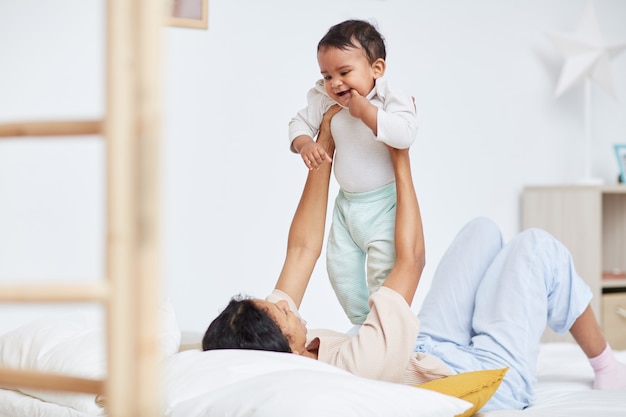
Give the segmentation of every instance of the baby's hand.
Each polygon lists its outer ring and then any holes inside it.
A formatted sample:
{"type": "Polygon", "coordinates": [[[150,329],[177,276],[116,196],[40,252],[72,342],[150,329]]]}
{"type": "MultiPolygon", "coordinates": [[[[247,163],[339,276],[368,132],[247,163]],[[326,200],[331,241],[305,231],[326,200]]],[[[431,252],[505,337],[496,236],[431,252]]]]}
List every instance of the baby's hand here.
{"type": "Polygon", "coordinates": [[[327,153],[325,149],[321,145],[316,142],[311,142],[304,145],[300,151],[300,154],[305,164],[309,170],[317,170],[321,166],[323,162],[332,162],[331,157],[327,153]]]}
{"type": "Polygon", "coordinates": [[[366,97],[359,94],[355,89],[351,89],[349,102],[347,103],[349,110],[350,114],[354,117],[358,118],[362,118],[363,114],[364,114],[366,109],[373,105],[369,101],[366,97]]]}

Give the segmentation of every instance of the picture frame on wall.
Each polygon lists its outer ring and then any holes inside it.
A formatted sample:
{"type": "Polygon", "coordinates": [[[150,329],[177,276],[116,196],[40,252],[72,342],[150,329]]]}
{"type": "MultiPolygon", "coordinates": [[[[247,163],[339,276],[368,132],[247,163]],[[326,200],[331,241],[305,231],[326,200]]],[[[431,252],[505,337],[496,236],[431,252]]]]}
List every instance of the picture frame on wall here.
{"type": "Polygon", "coordinates": [[[208,29],[208,0],[168,0],[168,5],[170,12],[169,16],[166,17],[166,24],[170,26],[200,29],[208,29]]]}
{"type": "Polygon", "coordinates": [[[614,148],[615,152],[618,162],[618,166],[620,171],[619,176],[619,182],[625,184],[626,184],[626,144],[614,144],[614,148]]]}

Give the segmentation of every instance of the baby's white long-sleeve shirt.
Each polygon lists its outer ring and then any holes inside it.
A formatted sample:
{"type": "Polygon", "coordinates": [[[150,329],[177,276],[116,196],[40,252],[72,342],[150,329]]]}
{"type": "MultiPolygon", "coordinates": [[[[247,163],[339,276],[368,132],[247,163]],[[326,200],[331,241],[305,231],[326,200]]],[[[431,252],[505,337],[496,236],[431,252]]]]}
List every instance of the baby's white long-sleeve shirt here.
{"type": "MultiPolygon", "coordinates": [[[[378,107],[377,120],[377,136],[359,119],[351,116],[348,109],[344,108],[334,116],[331,125],[331,132],[335,141],[336,150],[334,166],[334,174],[341,188],[349,192],[362,192],[371,191],[390,183],[395,179],[387,145],[400,149],[411,147],[415,139],[418,125],[415,106],[411,95],[393,88],[387,80],[378,79],[373,89],[367,96],[371,103],[378,107]]],[[[307,106],[298,112],[289,122],[289,139],[291,144],[296,137],[305,135],[316,138],[323,115],[331,106],[337,103],[328,96],[324,88],[323,80],[319,80],[307,94],[307,106]]]]}

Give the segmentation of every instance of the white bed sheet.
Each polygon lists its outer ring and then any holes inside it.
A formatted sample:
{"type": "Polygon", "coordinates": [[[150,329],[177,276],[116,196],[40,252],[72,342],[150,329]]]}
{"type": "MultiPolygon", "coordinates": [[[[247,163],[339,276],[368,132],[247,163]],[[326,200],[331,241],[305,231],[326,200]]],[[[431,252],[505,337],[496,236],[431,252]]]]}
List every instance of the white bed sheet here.
{"type": "MultiPolygon", "coordinates": [[[[535,386],[536,401],[532,406],[524,410],[502,410],[485,413],[479,413],[477,417],[608,417],[626,417],[626,391],[620,390],[592,390],[593,371],[586,357],[577,345],[572,343],[549,343],[542,345],[539,358],[537,375],[538,380],[535,386]]],[[[626,363],[626,350],[617,351],[616,355],[621,362],[626,363]]]]}
{"type": "MultiPolygon", "coordinates": [[[[538,381],[536,385],[536,401],[534,405],[525,410],[502,410],[476,414],[478,417],[626,417],[626,391],[602,391],[592,390],[593,372],[587,360],[577,345],[565,343],[542,344],[538,367],[538,381]]],[[[65,407],[49,403],[12,391],[0,389],[0,417],[92,417],[87,414],[65,407]]],[[[626,350],[615,352],[619,360],[626,363],[626,350]]]]}

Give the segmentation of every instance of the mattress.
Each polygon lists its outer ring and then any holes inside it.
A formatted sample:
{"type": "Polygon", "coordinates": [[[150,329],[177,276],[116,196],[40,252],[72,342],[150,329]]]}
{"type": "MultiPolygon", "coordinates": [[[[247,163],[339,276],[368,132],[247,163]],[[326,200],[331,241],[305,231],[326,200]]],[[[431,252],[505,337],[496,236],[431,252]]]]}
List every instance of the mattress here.
{"type": "MultiPolygon", "coordinates": [[[[550,343],[541,345],[538,367],[538,380],[535,386],[536,400],[532,406],[524,410],[501,410],[484,413],[477,413],[476,417],[501,417],[505,416],[518,417],[622,417],[626,416],[626,391],[604,391],[592,390],[593,372],[586,358],[577,345],[568,343],[550,343]]],[[[206,404],[212,400],[206,395],[197,395],[200,380],[196,379],[208,370],[191,366],[202,353],[198,351],[188,350],[172,356],[166,366],[167,402],[172,406],[164,412],[164,416],[210,416],[206,404]]],[[[93,416],[74,409],[43,401],[14,391],[0,389],[0,417],[91,417],[93,416]]],[[[281,369],[277,369],[268,362],[262,362],[252,370],[247,367],[245,372],[250,374],[245,377],[264,377],[271,373],[292,373],[298,378],[300,374],[311,376],[311,372],[323,370],[326,365],[316,361],[304,362],[296,355],[286,355],[290,359],[281,363],[281,369]],[[267,372],[271,366],[273,372],[267,372]]],[[[296,412],[292,409],[287,415],[299,417],[308,414],[303,407],[296,412]]],[[[626,363],[626,350],[616,352],[619,360],[626,363]]],[[[263,415],[249,409],[244,414],[251,417],[263,415]]],[[[212,378],[210,374],[207,379],[224,381],[224,378],[212,378]]],[[[340,415],[353,415],[344,409],[340,415]]],[[[250,391],[239,394],[249,398],[250,391]]],[[[394,417],[395,414],[384,413],[384,417],[394,417]]],[[[362,394],[372,397],[371,392],[362,394]]],[[[272,352],[257,352],[262,355],[272,352]]],[[[250,385],[251,378],[244,382],[250,385]]],[[[231,415],[242,415],[236,412],[231,415]]],[[[438,415],[454,415],[442,413],[438,415]]]]}

